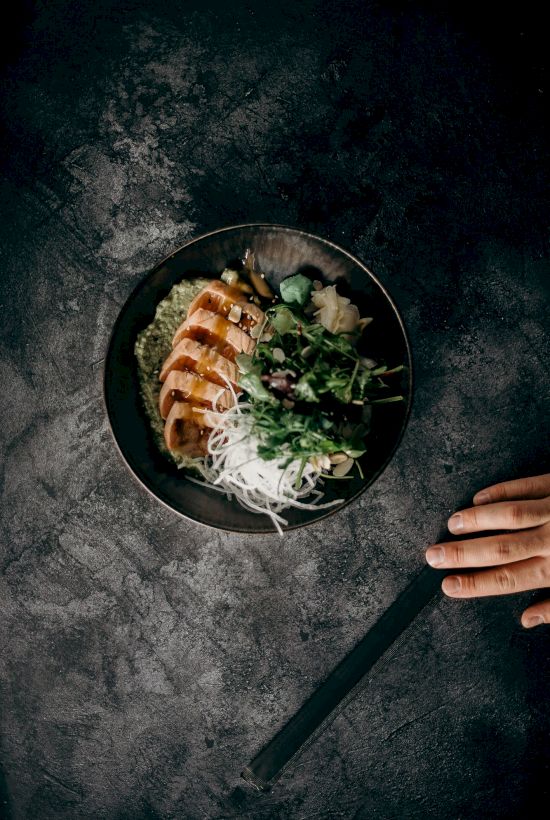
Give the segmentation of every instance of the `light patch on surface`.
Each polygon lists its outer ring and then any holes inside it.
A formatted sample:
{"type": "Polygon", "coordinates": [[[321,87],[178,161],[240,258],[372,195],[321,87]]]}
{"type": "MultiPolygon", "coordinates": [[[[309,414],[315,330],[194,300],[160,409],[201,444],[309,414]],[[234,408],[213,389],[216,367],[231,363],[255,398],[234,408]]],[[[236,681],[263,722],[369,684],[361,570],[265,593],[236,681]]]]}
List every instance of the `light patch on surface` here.
{"type": "Polygon", "coordinates": [[[103,242],[99,250],[99,254],[119,261],[124,261],[130,259],[143,247],[152,245],[159,248],[159,253],[161,247],[167,247],[171,244],[175,245],[184,241],[192,235],[194,227],[193,223],[186,223],[182,225],[174,223],[169,223],[165,220],[162,225],[153,225],[149,226],[141,225],[115,231],[114,236],[110,239],[103,242]]]}
{"type": "Polygon", "coordinates": [[[179,129],[186,115],[186,98],[195,84],[196,49],[191,42],[181,45],[176,60],[164,33],[156,32],[146,25],[124,29],[122,39],[127,41],[127,55],[115,65],[113,73],[106,82],[105,107],[99,114],[98,129],[101,139],[92,145],[80,145],[64,159],[63,164],[70,177],[71,206],[64,218],[85,226],[90,243],[109,270],[131,274],[146,269],[192,236],[197,227],[191,219],[191,197],[185,182],[186,166],[179,158],[180,142],[170,141],[170,129],[176,125],[179,129]]]}

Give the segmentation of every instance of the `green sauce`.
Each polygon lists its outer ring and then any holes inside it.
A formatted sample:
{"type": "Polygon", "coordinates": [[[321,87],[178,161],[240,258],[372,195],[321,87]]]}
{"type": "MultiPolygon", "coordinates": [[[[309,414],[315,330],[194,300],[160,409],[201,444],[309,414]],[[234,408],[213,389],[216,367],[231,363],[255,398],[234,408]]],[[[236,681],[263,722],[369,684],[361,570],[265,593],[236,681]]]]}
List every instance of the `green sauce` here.
{"type": "Polygon", "coordinates": [[[159,374],[165,360],[172,348],[172,340],[174,333],[186,316],[189,306],[194,298],[211,280],[197,278],[186,280],[174,285],[167,297],[158,304],[153,322],[138,335],[134,349],[137,360],[141,395],[145,411],[151,425],[155,441],[161,452],[181,466],[189,466],[191,462],[190,458],[170,452],[165,444],[163,434],[164,422],[160,415],[158,405],[160,391],[162,386],[159,380],[159,374]]]}

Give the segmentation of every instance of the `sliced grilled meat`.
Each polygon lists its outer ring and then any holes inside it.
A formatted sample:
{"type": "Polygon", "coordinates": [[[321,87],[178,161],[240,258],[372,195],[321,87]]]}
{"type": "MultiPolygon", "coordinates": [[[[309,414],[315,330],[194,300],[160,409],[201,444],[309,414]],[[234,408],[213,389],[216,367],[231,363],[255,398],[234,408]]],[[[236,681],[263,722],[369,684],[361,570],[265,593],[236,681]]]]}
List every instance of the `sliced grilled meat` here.
{"type": "Polygon", "coordinates": [[[204,412],[187,402],[174,402],[167,417],[164,430],[165,443],[169,450],[191,457],[201,457],[207,454],[207,443],[210,430],[215,424],[215,419],[208,411],[204,412]]]}
{"type": "Polygon", "coordinates": [[[190,338],[213,347],[223,356],[233,362],[239,353],[252,353],[256,342],[241,328],[214,312],[199,308],[192,315],[187,317],[177,330],[174,336],[172,344],[174,348],[183,338],[190,338]]]}
{"type": "Polygon", "coordinates": [[[254,325],[261,324],[265,317],[264,313],[257,305],[250,301],[249,297],[241,291],[226,284],[219,280],[214,280],[195,297],[188,310],[188,317],[200,309],[208,310],[221,315],[228,319],[244,330],[249,331],[254,325]]]}
{"type": "Polygon", "coordinates": [[[168,375],[161,390],[159,400],[159,408],[162,419],[166,419],[174,402],[179,401],[185,401],[194,406],[205,407],[221,412],[233,405],[233,398],[230,391],[208,381],[202,377],[188,371],[179,371],[173,370],[168,375]]]}
{"type": "Polygon", "coordinates": [[[164,382],[171,371],[176,370],[190,370],[219,385],[225,387],[229,381],[237,392],[238,371],[236,365],[224,357],[213,348],[189,338],[183,338],[173,349],[165,361],[159,376],[160,381],[164,382]]]}

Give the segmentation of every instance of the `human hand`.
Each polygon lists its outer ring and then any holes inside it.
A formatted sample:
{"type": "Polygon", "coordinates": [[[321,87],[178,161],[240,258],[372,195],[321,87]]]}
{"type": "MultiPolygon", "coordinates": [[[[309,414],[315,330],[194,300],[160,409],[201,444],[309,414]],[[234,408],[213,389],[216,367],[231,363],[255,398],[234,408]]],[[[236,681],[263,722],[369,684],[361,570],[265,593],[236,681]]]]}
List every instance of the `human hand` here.
{"type": "MultiPolygon", "coordinates": [[[[445,576],[441,587],[448,596],[455,598],[468,598],[503,594],[550,587],[550,474],[537,476],[496,484],[478,492],[473,499],[474,506],[452,515],[447,524],[452,534],[465,534],[493,530],[515,530],[511,533],[485,536],[474,539],[437,544],[427,548],[426,557],[429,564],[437,569],[491,567],[485,571],[445,576]]],[[[550,599],[528,607],[522,614],[521,622],[524,627],[531,627],[543,623],[550,623],[550,599]]]]}

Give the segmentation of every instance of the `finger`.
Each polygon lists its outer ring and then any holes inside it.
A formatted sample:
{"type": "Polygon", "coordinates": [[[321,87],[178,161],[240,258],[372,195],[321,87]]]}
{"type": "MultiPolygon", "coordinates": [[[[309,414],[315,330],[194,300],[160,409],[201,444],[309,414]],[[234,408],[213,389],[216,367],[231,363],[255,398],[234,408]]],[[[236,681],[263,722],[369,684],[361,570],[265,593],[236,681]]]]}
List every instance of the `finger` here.
{"type": "Polygon", "coordinates": [[[550,623],[550,600],[548,600],[534,605],[525,610],[521,618],[521,622],[524,627],[529,628],[545,623],[550,623]]]}
{"type": "Polygon", "coordinates": [[[486,567],[511,563],[535,556],[550,555],[550,530],[541,527],[510,534],[496,535],[461,541],[440,543],[429,547],[426,552],[426,560],[430,565],[441,569],[448,568],[486,567]]]}
{"type": "Polygon", "coordinates": [[[452,515],[448,522],[448,528],[453,533],[471,533],[485,530],[498,529],[520,529],[541,525],[550,520],[550,498],[545,498],[538,500],[509,501],[473,507],[463,510],[452,515]]]}
{"type": "Polygon", "coordinates": [[[550,495],[550,473],[536,476],[499,483],[479,491],[473,498],[473,504],[478,505],[507,500],[532,499],[543,498],[550,495]]]}
{"type": "Polygon", "coordinates": [[[447,576],[442,583],[442,589],[445,594],[454,598],[465,598],[480,597],[506,594],[550,586],[550,562],[547,558],[535,557],[512,564],[475,573],[447,576]]]}

